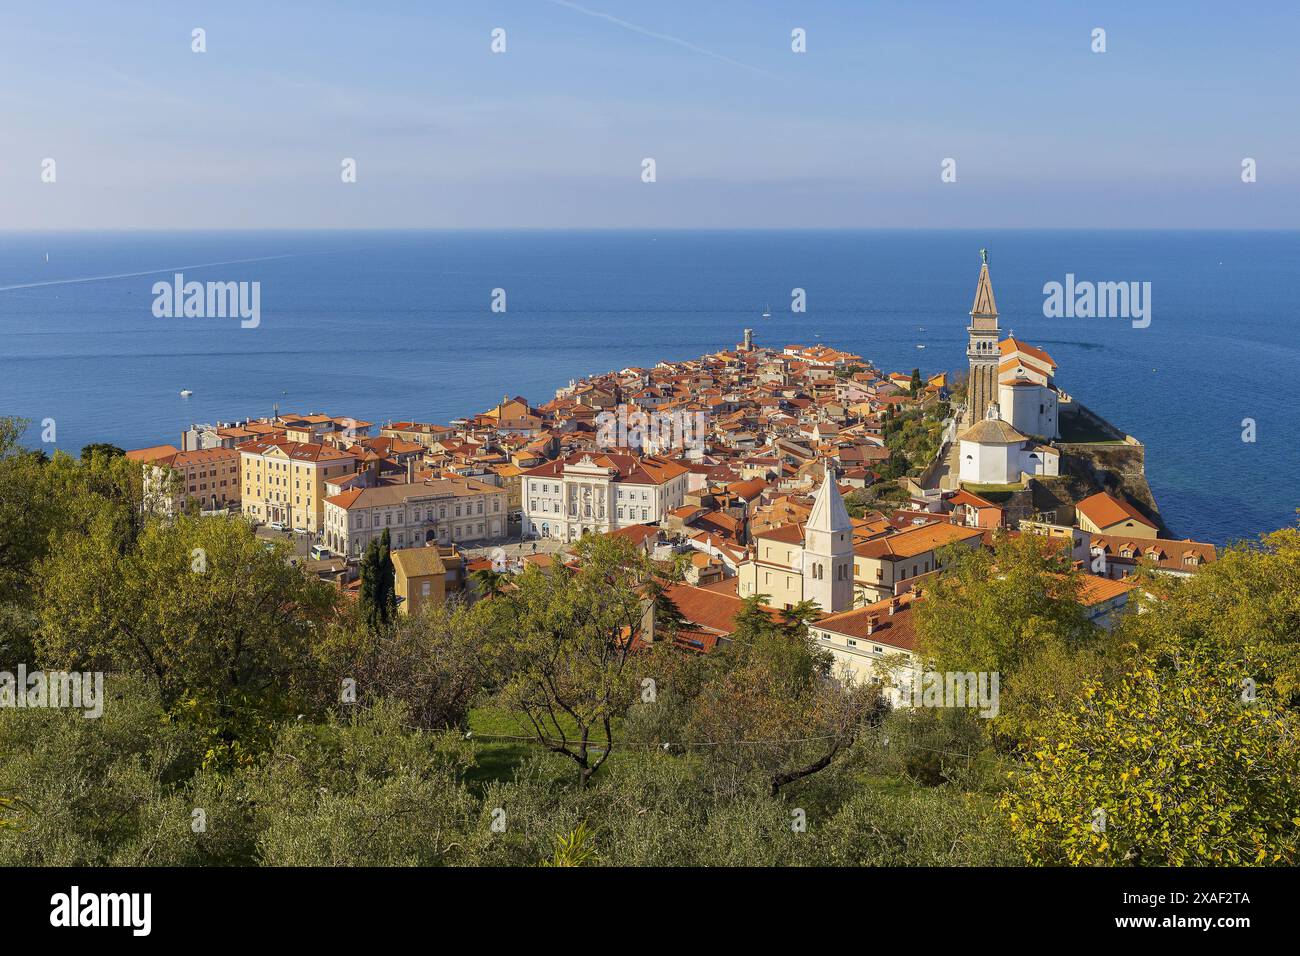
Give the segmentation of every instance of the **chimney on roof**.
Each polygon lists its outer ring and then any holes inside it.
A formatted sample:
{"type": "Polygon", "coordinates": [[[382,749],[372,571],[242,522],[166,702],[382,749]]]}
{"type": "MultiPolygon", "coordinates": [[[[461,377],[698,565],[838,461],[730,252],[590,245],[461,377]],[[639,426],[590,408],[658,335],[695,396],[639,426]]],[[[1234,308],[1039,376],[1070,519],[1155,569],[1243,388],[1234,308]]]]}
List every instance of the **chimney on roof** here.
{"type": "Polygon", "coordinates": [[[896,596],[891,598],[888,607],[888,613],[892,616],[898,609],[900,605],[900,599],[896,596]]]}
{"type": "Polygon", "coordinates": [[[878,615],[874,613],[868,616],[866,633],[869,635],[873,634],[879,624],[878,615]]]}
{"type": "Polygon", "coordinates": [[[406,464],[406,479],[408,484],[414,483],[415,465],[415,461],[414,457],[408,457],[406,464]]]}

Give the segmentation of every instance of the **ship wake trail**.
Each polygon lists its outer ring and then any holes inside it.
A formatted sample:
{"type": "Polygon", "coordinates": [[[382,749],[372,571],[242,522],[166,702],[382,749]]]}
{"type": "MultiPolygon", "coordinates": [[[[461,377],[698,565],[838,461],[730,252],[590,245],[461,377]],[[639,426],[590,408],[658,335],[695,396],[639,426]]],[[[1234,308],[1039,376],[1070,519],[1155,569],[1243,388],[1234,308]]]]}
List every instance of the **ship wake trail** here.
{"type": "Polygon", "coordinates": [[[139,277],[213,267],[301,257],[305,255],[300,253],[257,257],[204,263],[131,272],[61,279],[19,284],[0,286],[0,292],[54,286],[139,277]]]}

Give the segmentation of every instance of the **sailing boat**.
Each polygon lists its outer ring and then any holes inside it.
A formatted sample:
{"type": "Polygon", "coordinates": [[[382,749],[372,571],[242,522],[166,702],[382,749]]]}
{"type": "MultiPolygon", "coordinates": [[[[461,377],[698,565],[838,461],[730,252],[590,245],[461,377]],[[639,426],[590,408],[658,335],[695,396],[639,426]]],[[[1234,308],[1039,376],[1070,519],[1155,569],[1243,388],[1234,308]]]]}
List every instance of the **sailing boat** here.
{"type": "Polygon", "coordinates": [[[49,255],[47,251],[44,256],[44,261],[47,265],[49,261],[49,255]]]}
{"type": "Polygon", "coordinates": [[[766,319],[771,318],[770,303],[765,309],[761,317],[766,319]]]}

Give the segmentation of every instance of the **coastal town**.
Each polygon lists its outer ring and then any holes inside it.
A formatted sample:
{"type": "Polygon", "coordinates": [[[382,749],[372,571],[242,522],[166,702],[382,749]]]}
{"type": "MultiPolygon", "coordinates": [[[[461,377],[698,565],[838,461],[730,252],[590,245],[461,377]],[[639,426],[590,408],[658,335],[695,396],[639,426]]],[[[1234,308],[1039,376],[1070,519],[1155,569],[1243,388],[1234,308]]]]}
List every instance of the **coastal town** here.
{"type": "Polygon", "coordinates": [[[418,421],[369,422],[322,412],[272,414],[267,417],[193,425],[173,443],[128,451],[144,467],[148,506],[167,512],[242,513],[268,541],[288,539],[304,568],[355,596],[362,555],[387,531],[400,611],[412,614],[426,603],[475,599],[472,572],[487,569],[506,576],[567,559],[567,548],[588,534],[622,536],[654,560],[680,568],[667,593],[685,621],[672,638],[686,650],[707,653],[728,639],[745,598],[757,595],[773,610],[816,602],[810,632],[852,678],[874,678],[881,659],[908,661],[915,645],[911,614],[953,547],[991,547],[997,534],[1039,534],[1058,541],[1084,576],[1080,597],[1090,619],[1104,627],[1128,606],[1138,567],[1185,578],[1216,558],[1215,546],[1170,535],[1140,474],[1141,445],[1090,411],[1056,383],[1057,364],[1046,351],[1002,333],[986,254],[967,325],[969,369],[962,373],[883,372],[861,356],[822,345],[766,346],[747,328],[737,346],[692,360],[624,369],[569,382],[541,405],[509,394],[479,415],[442,424],[418,421]]]}
{"type": "Polygon", "coordinates": [[[1285,395],[1300,371],[1293,291],[1300,282],[1300,170],[1292,125],[1300,5],[1144,4],[748,4],[574,0],[492,3],[287,4],[108,4],[73,0],[0,10],[6,114],[0,237],[0,875],[17,937],[243,939],[341,942],[377,927],[422,931],[437,907],[499,939],[560,929],[562,905],[601,912],[608,871],[635,870],[724,911],[733,902],[807,935],[789,905],[818,871],[884,899],[942,901],[943,929],[1007,924],[1040,940],[1175,930],[1222,938],[1287,923],[1285,873],[1300,864],[1300,454],[1285,395]]]}

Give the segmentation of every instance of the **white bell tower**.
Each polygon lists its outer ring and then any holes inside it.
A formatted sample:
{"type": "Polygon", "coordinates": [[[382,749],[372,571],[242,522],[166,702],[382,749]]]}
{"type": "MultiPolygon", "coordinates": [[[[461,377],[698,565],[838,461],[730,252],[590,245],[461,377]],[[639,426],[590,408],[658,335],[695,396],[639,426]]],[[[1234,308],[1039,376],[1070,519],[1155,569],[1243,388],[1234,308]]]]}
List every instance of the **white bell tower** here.
{"type": "Polygon", "coordinates": [[[805,598],[817,602],[823,612],[832,613],[850,609],[853,605],[853,549],[851,520],[838,489],[834,466],[828,461],[825,467],[825,477],[816,495],[813,507],[806,525],[802,569],[805,598]]]}

